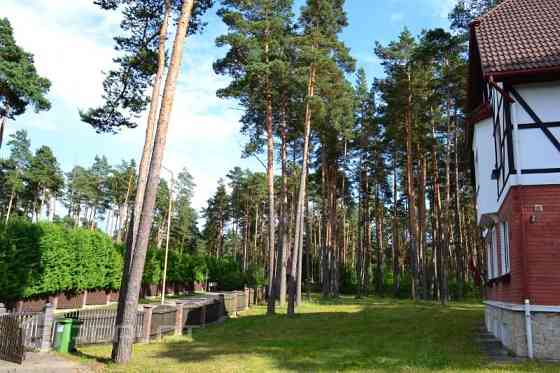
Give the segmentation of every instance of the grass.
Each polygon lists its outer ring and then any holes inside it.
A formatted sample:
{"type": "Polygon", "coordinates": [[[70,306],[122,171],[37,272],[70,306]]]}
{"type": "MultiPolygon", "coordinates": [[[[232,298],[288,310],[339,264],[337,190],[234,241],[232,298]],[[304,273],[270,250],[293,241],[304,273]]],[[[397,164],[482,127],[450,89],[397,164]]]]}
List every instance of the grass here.
{"type": "Polygon", "coordinates": [[[109,363],[111,346],[91,346],[80,349],[79,356],[86,362],[97,362],[97,367],[106,372],[284,372],[298,371],[309,372],[333,371],[356,372],[360,371],[381,372],[560,372],[560,366],[541,363],[507,365],[491,363],[481,352],[475,342],[475,330],[483,320],[483,308],[476,304],[457,303],[446,307],[431,303],[420,303],[378,298],[356,299],[345,297],[335,300],[314,299],[299,308],[297,317],[290,319],[283,315],[265,316],[266,307],[257,307],[243,313],[239,318],[227,320],[224,324],[194,330],[192,336],[172,337],[151,344],[135,344],[132,361],[124,367],[109,363]]]}

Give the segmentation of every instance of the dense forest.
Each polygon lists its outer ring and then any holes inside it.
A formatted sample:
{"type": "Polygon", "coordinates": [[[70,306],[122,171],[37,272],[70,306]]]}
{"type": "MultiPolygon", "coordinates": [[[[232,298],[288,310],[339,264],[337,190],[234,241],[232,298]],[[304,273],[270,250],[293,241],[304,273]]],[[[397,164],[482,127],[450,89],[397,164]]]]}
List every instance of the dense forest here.
{"type": "MultiPolygon", "coordinates": [[[[405,28],[394,41],[382,44],[371,40],[372,51],[382,64],[384,75],[371,80],[342,40],[341,33],[349,25],[343,0],[307,0],[296,13],[293,0],[96,0],[96,4],[108,12],[121,11],[123,19],[115,43],[115,69],[106,73],[101,106],[80,111],[81,120],[100,133],[117,133],[124,127],[135,128],[142,113],[147,112],[146,141],[139,161],[124,161],[119,165],[110,165],[105,157],[96,157],[89,167],[78,166],[63,174],[50,147],[42,146],[32,154],[26,131],[18,131],[8,139],[10,154],[0,165],[0,201],[5,222],[17,214],[36,222],[45,219],[93,229],[103,229],[126,247],[117,325],[132,323],[149,246],[161,250],[166,229],[170,228],[170,250],[235,259],[240,269],[265,268],[268,280],[268,313],[275,313],[276,300],[293,315],[304,291],[320,291],[325,297],[347,292],[365,296],[371,293],[446,301],[477,295],[484,271],[480,233],[475,218],[469,159],[465,144],[467,57],[467,41],[470,22],[500,2],[496,0],[459,0],[449,16],[450,30],[436,28],[414,35],[405,28]],[[195,182],[186,169],[166,180],[161,177],[165,146],[186,37],[205,31],[204,13],[215,6],[228,31],[215,40],[225,53],[213,63],[215,73],[229,78],[229,85],[215,93],[226,102],[236,102],[243,111],[242,132],[248,140],[241,151],[245,157],[258,157],[266,172],[233,169],[219,181],[215,193],[201,213],[205,225],[199,232],[197,212],[190,206],[195,182]],[[55,211],[62,203],[66,212],[55,211]]],[[[35,76],[32,57],[16,47],[8,22],[4,19],[0,34],[35,81],[13,79],[12,84],[28,84],[29,91],[14,89],[0,103],[1,129],[31,102],[37,111],[50,108],[44,96],[50,83],[35,76]]],[[[126,328],[120,330],[113,359],[122,362],[129,358],[131,342],[126,328]]]]}

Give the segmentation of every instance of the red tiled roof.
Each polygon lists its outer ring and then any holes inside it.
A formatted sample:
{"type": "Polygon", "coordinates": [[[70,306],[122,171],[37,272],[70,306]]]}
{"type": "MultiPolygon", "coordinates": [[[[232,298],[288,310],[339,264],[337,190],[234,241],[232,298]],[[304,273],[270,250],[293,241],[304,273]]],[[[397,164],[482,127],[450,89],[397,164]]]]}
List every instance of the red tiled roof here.
{"type": "Polygon", "coordinates": [[[506,0],[486,14],[475,21],[476,38],[479,48],[483,73],[487,76],[489,75],[551,69],[560,68],[560,0],[506,0]]]}

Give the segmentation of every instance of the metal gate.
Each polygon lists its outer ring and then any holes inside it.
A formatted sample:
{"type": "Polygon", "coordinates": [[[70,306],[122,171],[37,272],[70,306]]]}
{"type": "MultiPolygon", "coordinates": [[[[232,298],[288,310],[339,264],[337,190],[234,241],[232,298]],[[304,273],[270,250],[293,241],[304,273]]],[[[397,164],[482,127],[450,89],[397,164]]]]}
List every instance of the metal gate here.
{"type": "Polygon", "coordinates": [[[4,314],[0,316],[0,359],[20,364],[23,362],[25,355],[24,341],[23,334],[23,330],[21,327],[17,316],[12,314],[4,314]]]}
{"type": "Polygon", "coordinates": [[[28,312],[24,313],[12,313],[0,314],[0,360],[5,360],[17,363],[21,363],[25,358],[25,351],[36,351],[40,349],[44,324],[44,314],[37,312],[28,312]]]}

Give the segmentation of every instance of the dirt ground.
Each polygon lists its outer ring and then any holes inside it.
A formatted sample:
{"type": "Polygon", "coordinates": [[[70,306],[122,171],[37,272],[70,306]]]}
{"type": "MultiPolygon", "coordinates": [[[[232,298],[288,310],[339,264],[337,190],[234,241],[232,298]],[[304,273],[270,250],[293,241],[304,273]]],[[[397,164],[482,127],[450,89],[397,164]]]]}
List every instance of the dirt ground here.
{"type": "Polygon", "coordinates": [[[64,358],[52,353],[27,353],[26,358],[22,365],[0,360],[0,373],[52,373],[87,373],[92,372],[87,366],[81,365],[77,362],[64,358]]]}

